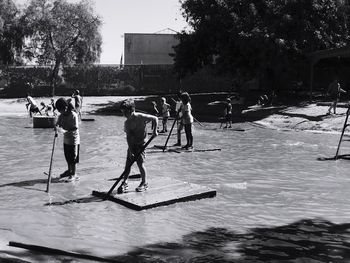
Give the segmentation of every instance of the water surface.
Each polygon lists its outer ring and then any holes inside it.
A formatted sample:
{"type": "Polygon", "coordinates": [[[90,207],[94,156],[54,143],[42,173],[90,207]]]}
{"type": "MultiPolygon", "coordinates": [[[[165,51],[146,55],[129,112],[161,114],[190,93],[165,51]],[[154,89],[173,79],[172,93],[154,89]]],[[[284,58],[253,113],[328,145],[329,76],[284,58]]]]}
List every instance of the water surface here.
{"type": "MultiPolygon", "coordinates": [[[[52,129],[33,129],[22,101],[10,100],[0,100],[0,162],[1,171],[0,184],[0,251],[33,262],[62,262],[64,257],[43,255],[6,246],[9,241],[13,241],[50,247],[129,262],[133,261],[150,262],[156,261],[173,262],[280,262],[284,260],[290,262],[346,262],[350,260],[348,241],[350,210],[349,198],[350,180],[349,174],[350,162],[346,160],[330,161],[318,161],[317,157],[334,157],[339,136],[335,134],[315,134],[307,132],[280,131],[265,129],[249,123],[235,124],[234,127],[245,131],[217,129],[221,124],[204,123],[205,127],[196,124],[194,134],[195,147],[199,149],[221,148],[221,151],[186,153],[163,153],[154,149],[148,149],[146,164],[148,176],[154,178],[165,176],[217,189],[217,197],[172,205],[143,211],[134,211],[109,201],[77,203],[47,206],[47,202],[61,202],[90,197],[93,190],[107,191],[113,183],[107,179],[119,176],[123,170],[125,160],[126,146],[122,117],[93,115],[95,122],[81,122],[81,162],[78,166],[80,181],[67,184],[51,183],[50,194],[46,193],[46,176],[43,172],[48,172],[54,136],[52,129]]],[[[56,142],[53,163],[53,176],[57,176],[66,169],[62,146],[62,134],[56,142]]],[[[88,107],[101,102],[104,98],[84,98],[88,107]]],[[[164,144],[166,136],[158,136],[152,144],[164,144]]],[[[342,153],[350,153],[350,147],[344,143],[342,153]]],[[[69,262],[86,262],[79,259],[73,259],[69,262]]],[[[174,135],[168,144],[175,144],[174,135]]],[[[138,173],[137,168],[133,166],[132,173],[138,173]]],[[[105,101],[120,99],[111,97],[105,101]]]]}

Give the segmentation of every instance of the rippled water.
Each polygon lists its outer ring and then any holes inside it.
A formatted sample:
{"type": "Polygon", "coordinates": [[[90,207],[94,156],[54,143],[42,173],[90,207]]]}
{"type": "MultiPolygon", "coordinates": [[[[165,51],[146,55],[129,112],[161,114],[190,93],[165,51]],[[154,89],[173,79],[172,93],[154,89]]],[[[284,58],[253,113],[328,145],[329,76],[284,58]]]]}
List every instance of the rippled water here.
{"type": "MultiPolygon", "coordinates": [[[[317,157],[334,157],[340,134],[315,134],[308,132],[276,131],[267,129],[248,123],[233,125],[245,131],[216,129],[221,125],[204,123],[205,128],[196,124],[194,135],[195,147],[202,149],[221,148],[222,151],[186,153],[163,153],[154,149],[148,149],[146,165],[149,177],[169,176],[176,179],[211,187],[217,190],[217,197],[140,211],[134,211],[109,201],[77,203],[47,206],[47,202],[59,202],[90,197],[93,190],[107,191],[114,183],[107,179],[119,176],[123,170],[126,148],[122,117],[93,115],[94,122],[81,122],[81,161],[77,168],[81,181],[67,184],[51,183],[50,194],[46,193],[46,177],[43,173],[48,171],[54,135],[52,129],[33,129],[31,121],[20,106],[22,102],[11,100],[0,100],[0,141],[0,165],[1,169],[0,186],[0,260],[1,252],[33,262],[61,262],[65,257],[43,255],[7,246],[9,241],[13,241],[44,246],[128,262],[163,262],[280,262],[284,260],[291,262],[346,262],[350,260],[349,232],[350,212],[350,181],[348,160],[328,161],[318,161],[317,157]]],[[[58,136],[53,163],[53,175],[56,176],[66,169],[62,146],[62,136],[58,136]]],[[[158,136],[152,144],[164,144],[166,136],[158,136]]],[[[342,153],[350,153],[350,147],[344,143],[342,153]]],[[[103,98],[85,98],[92,103],[103,98]]],[[[84,262],[80,258],[68,262],[84,262]]],[[[139,173],[135,166],[131,173],[139,173]]],[[[175,135],[169,143],[175,143],[175,135]]]]}

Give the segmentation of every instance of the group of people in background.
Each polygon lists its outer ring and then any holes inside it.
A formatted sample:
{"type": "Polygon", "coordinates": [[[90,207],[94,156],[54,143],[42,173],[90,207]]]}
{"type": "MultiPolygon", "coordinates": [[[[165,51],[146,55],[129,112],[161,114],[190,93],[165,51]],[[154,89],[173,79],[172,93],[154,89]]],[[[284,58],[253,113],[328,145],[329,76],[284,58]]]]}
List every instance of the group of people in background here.
{"type": "MultiPolygon", "coordinates": [[[[187,92],[181,92],[177,94],[177,99],[172,99],[175,103],[175,120],[177,123],[177,143],[173,146],[181,146],[181,133],[184,128],[185,132],[187,142],[186,145],[182,146],[182,148],[188,150],[193,149],[193,143],[192,124],[194,120],[192,113],[191,98],[187,92]]],[[[171,107],[169,103],[167,103],[166,98],[162,97],[160,100],[160,110],[158,110],[156,101],[152,101],[152,115],[162,118],[162,130],[159,131],[159,133],[167,133],[168,131],[167,127],[168,120],[170,116],[171,107]]]]}
{"type": "MultiPolygon", "coordinates": [[[[26,107],[29,113],[30,117],[31,117],[37,114],[43,115],[42,113],[43,111],[46,116],[57,116],[56,109],[55,101],[52,97],[50,101],[47,105],[44,101],[40,101],[40,107],[39,105],[33,97],[28,94],[27,94],[26,98],[27,100],[26,107]]],[[[75,90],[72,95],[71,98],[67,99],[67,102],[71,104],[74,109],[78,114],[80,119],[81,119],[81,111],[83,102],[83,98],[80,94],[79,90],[75,90]]]]}

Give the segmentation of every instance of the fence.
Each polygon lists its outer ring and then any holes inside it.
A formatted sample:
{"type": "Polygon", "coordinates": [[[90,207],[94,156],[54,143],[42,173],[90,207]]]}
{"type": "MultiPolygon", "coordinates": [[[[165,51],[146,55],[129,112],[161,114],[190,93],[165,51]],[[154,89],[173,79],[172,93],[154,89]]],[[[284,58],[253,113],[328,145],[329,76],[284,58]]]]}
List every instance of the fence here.
{"type": "MultiPolygon", "coordinates": [[[[127,65],[123,66],[117,65],[80,65],[76,66],[65,66],[60,69],[58,79],[58,84],[55,89],[55,95],[70,95],[74,89],[79,89],[84,96],[101,95],[135,95],[175,93],[180,89],[185,90],[191,93],[221,91],[228,91],[232,89],[231,79],[227,77],[219,77],[209,68],[204,69],[194,74],[179,81],[177,78],[172,65],[127,65]]],[[[51,72],[51,67],[47,66],[20,66],[14,67],[0,67],[0,97],[22,97],[29,93],[34,96],[52,96],[52,89],[50,80],[51,72]]]]}

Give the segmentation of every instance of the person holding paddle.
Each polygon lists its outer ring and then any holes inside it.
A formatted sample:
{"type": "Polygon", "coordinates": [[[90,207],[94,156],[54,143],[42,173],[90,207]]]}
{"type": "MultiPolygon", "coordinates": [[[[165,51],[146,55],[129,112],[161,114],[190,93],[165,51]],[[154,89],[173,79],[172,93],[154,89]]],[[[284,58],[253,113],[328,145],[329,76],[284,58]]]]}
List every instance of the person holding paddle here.
{"type": "Polygon", "coordinates": [[[181,109],[182,116],[181,120],[184,127],[187,141],[186,145],[182,147],[182,149],[189,150],[193,149],[193,143],[192,124],[194,120],[194,119],[191,112],[192,112],[192,108],[190,103],[191,99],[188,93],[184,91],[181,95],[182,106],[181,109]]]}
{"type": "Polygon", "coordinates": [[[177,124],[177,143],[172,146],[181,146],[181,133],[183,129],[183,124],[181,118],[182,120],[182,107],[183,107],[181,99],[181,93],[180,91],[177,95],[177,99],[178,100],[172,99],[175,103],[176,120],[177,124]]]}
{"type": "Polygon", "coordinates": [[[329,96],[332,101],[332,102],[328,110],[327,114],[331,114],[332,108],[335,115],[336,113],[337,104],[339,100],[342,93],[346,93],[346,91],[342,89],[341,88],[340,84],[337,78],[331,83],[330,83],[327,91],[327,95],[329,96]]]}
{"type": "Polygon", "coordinates": [[[76,164],[79,163],[80,134],[79,133],[79,119],[78,115],[74,110],[73,105],[63,98],[59,98],[56,102],[56,108],[60,114],[57,120],[55,128],[56,132],[58,129],[58,127],[62,128],[64,133],[64,141],[63,139],[64,147],[64,153],[66,161],[69,169],[62,174],[61,173],[60,178],[69,177],[64,180],[68,182],[73,181],[80,179],[76,175],[76,164]]]}
{"type": "Polygon", "coordinates": [[[139,186],[135,189],[138,193],[147,190],[148,186],[146,179],[146,169],[144,165],[145,159],[144,145],[147,139],[147,123],[152,122],[153,132],[152,136],[154,137],[158,135],[157,129],[158,125],[158,118],[155,116],[138,112],[135,112],[135,104],[133,100],[129,99],[130,100],[124,100],[119,107],[126,119],[124,123],[124,129],[126,136],[128,147],[125,168],[123,175],[123,181],[117,191],[119,194],[128,191],[128,179],[130,172],[131,167],[133,162],[136,161],[141,175],[141,182],[139,186]]]}
{"type": "Polygon", "coordinates": [[[232,108],[231,99],[229,98],[226,99],[225,112],[225,116],[226,126],[223,128],[231,128],[232,126],[231,127],[232,121],[232,108]]]}

